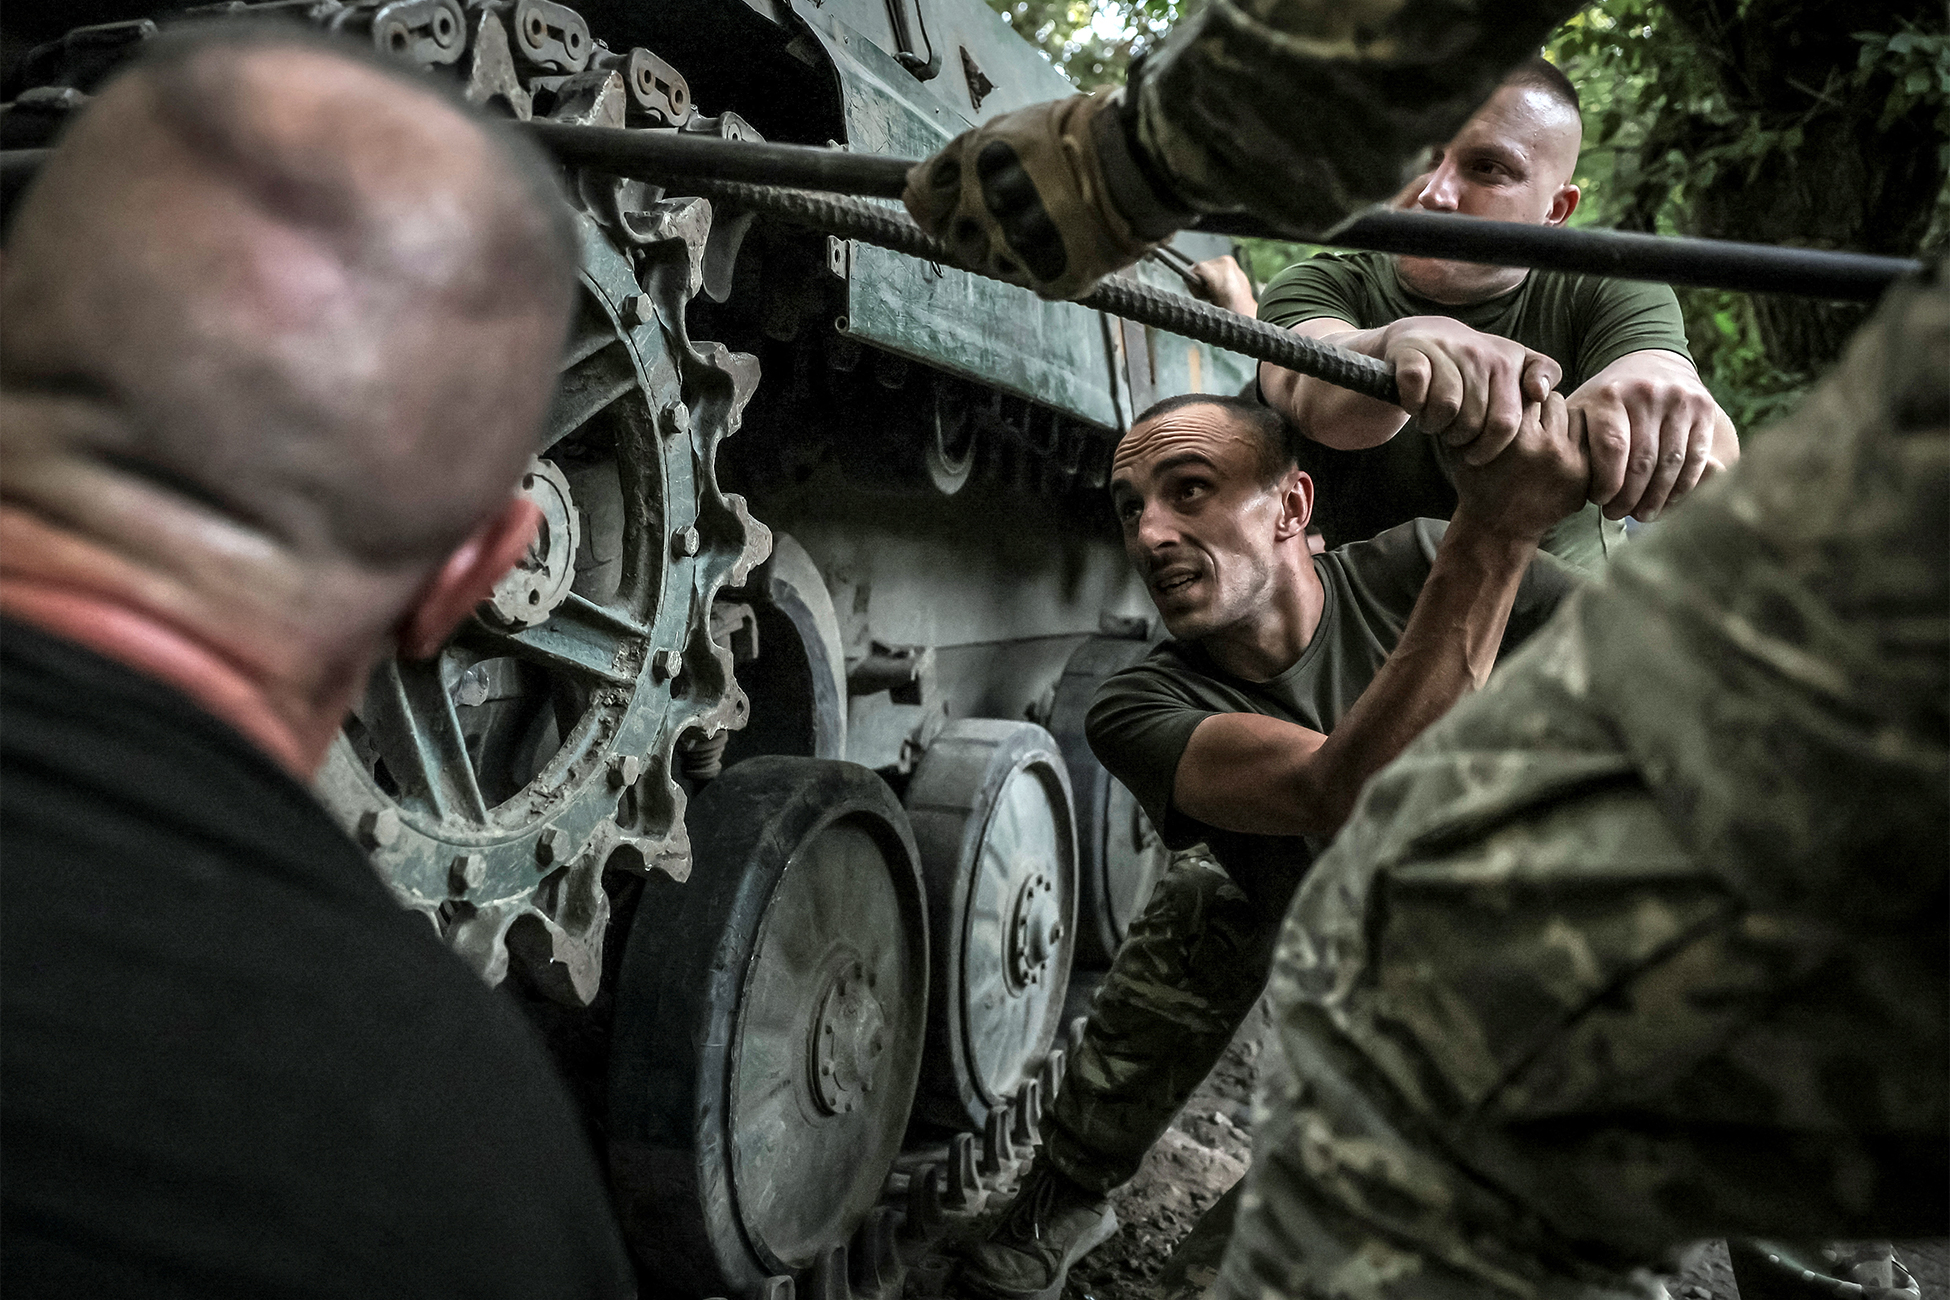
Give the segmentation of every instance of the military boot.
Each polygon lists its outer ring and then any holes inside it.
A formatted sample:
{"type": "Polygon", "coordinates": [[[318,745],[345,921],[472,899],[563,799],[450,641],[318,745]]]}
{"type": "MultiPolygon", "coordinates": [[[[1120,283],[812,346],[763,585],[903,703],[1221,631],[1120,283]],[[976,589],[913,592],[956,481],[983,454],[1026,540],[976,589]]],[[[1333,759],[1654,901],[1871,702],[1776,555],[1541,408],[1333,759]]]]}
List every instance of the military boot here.
{"type": "Polygon", "coordinates": [[[1072,1182],[1038,1159],[1024,1180],[1014,1201],[984,1241],[966,1249],[957,1290],[974,1300],[1057,1300],[1071,1265],[1118,1230],[1118,1219],[1105,1198],[1072,1182]]]}

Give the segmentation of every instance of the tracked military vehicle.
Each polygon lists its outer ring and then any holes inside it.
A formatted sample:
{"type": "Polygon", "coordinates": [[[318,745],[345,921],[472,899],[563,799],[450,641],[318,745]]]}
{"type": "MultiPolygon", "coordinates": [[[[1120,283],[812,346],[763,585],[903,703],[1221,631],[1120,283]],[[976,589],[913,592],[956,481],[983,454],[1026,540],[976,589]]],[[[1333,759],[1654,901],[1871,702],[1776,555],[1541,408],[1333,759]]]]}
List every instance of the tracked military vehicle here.
{"type": "MultiPolygon", "coordinates": [[[[331,753],[317,788],[397,895],[482,975],[530,1004],[583,1098],[646,1280],[675,1295],[777,1295],[790,1276],[824,1295],[889,1286],[889,1184],[964,1205],[980,1191],[971,1132],[994,1174],[1032,1137],[1037,1099],[1057,1082],[1057,1042],[1073,967],[1105,965],[1164,859],[1140,812],[1083,746],[1082,713],[1098,681],[1144,652],[1151,608],[1118,549],[1102,492],[1113,439],[1152,398],[1185,390],[1236,391],[1250,378],[1244,359],[887,251],[763,222],[667,186],[580,170],[563,175],[582,245],[580,306],[547,429],[521,486],[545,519],[531,552],[434,661],[385,663],[331,753]],[[914,1153],[953,1161],[931,1176],[914,1153]]],[[[346,34],[457,82],[471,101],[518,118],[923,156],[975,121],[1070,88],[980,0],[665,0],[566,7],[546,0],[273,0],[188,14],[282,14],[346,34]]],[[[39,145],[158,24],[144,18],[72,31],[23,60],[3,122],[7,146],[39,145]]],[[[1197,259],[1224,249],[1214,236],[1181,236],[1179,251],[1197,259]]],[[[1183,288],[1166,268],[1139,274],[1183,288]]]]}

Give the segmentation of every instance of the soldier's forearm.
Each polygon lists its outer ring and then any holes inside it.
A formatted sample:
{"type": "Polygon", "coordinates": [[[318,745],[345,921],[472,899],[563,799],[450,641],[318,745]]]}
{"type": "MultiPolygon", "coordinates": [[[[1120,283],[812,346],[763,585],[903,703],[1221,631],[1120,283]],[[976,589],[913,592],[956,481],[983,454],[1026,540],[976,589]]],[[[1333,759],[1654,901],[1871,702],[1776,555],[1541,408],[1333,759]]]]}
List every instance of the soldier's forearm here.
{"type": "Polygon", "coordinates": [[[1534,53],[1548,33],[1579,6],[1560,0],[1532,0],[1490,11],[1432,0],[1367,0],[1341,5],[1299,5],[1270,0],[1213,0],[1139,71],[1129,111],[1134,142],[1187,206],[1207,211],[1245,209],[1300,231],[1321,231],[1398,191],[1419,151],[1450,138],[1511,68],[1534,53]]]}
{"type": "Polygon", "coordinates": [[[1372,682],[1314,755],[1313,805],[1325,833],[1339,831],[1368,780],[1461,699],[1486,681],[1495,661],[1519,584],[1535,552],[1535,541],[1477,527],[1461,516],[1450,527],[1398,644],[1372,682]]]}
{"type": "MultiPolygon", "coordinates": [[[[1343,450],[1357,450],[1382,445],[1399,432],[1409,418],[1403,408],[1263,362],[1258,372],[1261,398],[1284,416],[1304,437],[1325,446],[1343,450]]],[[[1339,330],[1309,329],[1305,321],[1293,331],[1367,356],[1384,357],[1388,332],[1384,329],[1356,330],[1350,326],[1339,330]]]]}

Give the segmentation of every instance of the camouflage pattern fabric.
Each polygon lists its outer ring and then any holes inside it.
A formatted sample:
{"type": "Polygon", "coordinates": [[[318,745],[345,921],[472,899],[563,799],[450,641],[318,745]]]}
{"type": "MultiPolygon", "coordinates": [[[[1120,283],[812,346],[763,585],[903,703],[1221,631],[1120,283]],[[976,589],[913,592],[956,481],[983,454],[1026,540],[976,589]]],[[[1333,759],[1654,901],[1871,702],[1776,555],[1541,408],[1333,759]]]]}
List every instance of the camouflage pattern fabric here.
{"type": "Polygon", "coordinates": [[[1065,1177],[1102,1194],[1130,1179],[1149,1150],[1222,1055],[1264,989],[1279,923],[1279,912],[1253,902],[1201,845],[1175,854],[1144,909],[1134,921],[1094,999],[1081,1045],[1066,1062],[1063,1085],[1044,1119],[1044,1155],[1065,1177]]]}
{"type": "Polygon", "coordinates": [[[1389,198],[1403,186],[1421,149],[1450,139],[1514,65],[1535,54],[1551,30],[1581,6],[1561,0],[1523,0],[1498,6],[1473,0],[1211,0],[1132,75],[1135,142],[1187,205],[1203,210],[1247,209],[1301,232],[1323,232],[1366,204],[1389,198]]]}
{"type": "Polygon", "coordinates": [[[1950,1212],[1950,853],[1950,298],[1939,272],[1924,284],[1898,287],[1831,376],[1786,424],[1755,438],[1742,463],[1613,564],[1605,584],[1580,593],[1479,693],[1438,723],[1371,783],[1349,824],[1303,885],[1282,930],[1269,993],[1274,1019],[1254,1115],[1255,1153],[1213,1294],[1223,1300],[1300,1296],[1369,1300],[1643,1295],[1648,1275],[1686,1241],[1725,1235],[1807,1240],[1939,1234],[1950,1212]]]}
{"type": "Polygon", "coordinates": [[[1209,1292],[1215,1283],[1235,1223],[1238,1203],[1244,1191],[1243,1180],[1231,1187],[1198,1220],[1191,1231],[1174,1249],[1152,1289],[1153,1300],[1198,1300],[1209,1292]]]}

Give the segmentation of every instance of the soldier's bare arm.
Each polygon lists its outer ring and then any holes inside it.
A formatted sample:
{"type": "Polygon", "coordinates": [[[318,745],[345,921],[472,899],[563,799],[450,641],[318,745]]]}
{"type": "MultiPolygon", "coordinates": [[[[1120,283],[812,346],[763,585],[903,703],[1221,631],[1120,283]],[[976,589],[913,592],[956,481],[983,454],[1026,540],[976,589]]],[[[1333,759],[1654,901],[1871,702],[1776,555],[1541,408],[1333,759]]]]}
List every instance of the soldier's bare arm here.
{"type": "Polygon", "coordinates": [[[1607,517],[1653,520],[1666,506],[1677,503],[1704,479],[1736,462],[1740,450],[1732,423],[1705,387],[1692,363],[1678,353],[1650,348],[1621,357],[1572,393],[1567,401],[1575,418],[1584,421],[1592,457],[1590,500],[1603,506],[1607,517]]]}
{"type": "Polygon", "coordinates": [[[1390,362],[1395,366],[1402,402],[1395,406],[1264,362],[1260,368],[1261,395],[1311,440],[1343,451],[1370,448],[1390,440],[1410,418],[1451,446],[1468,446],[1467,462],[1478,465],[1493,458],[1514,440],[1526,405],[1541,401],[1561,379],[1561,369],[1555,360],[1506,338],[1480,332],[1447,317],[1419,315],[1363,331],[1340,319],[1321,316],[1292,326],[1294,332],[1390,362]]]}
{"type": "Polygon", "coordinates": [[[1495,661],[1517,588],[1545,530],[1581,506],[1589,476],[1588,460],[1561,398],[1554,395],[1528,409],[1509,453],[1484,466],[1461,465],[1456,472],[1460,503],[1398,645],[1366,691],[1329,736],[1272,717],[1221,713],[1203,720],[1193,733],[1175,773],[1172,804],[1186,816],[1222,829],[1272,835],[1331,835],[1345,821],[1366,781],[1460,699],[1483,684],[1495,661]]]}

